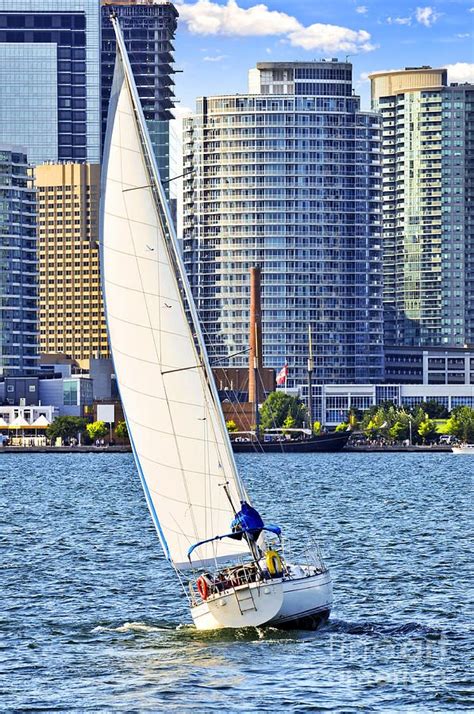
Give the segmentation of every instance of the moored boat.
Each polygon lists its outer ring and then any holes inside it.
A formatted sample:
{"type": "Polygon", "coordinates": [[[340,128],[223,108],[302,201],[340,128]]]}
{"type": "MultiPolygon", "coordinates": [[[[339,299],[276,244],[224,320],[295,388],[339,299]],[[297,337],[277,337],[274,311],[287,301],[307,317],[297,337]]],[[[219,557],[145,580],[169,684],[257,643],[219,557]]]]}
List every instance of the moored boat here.
{"type": "Polygon", "coordinates": [[[474,455],[474,444],[470,444],[466,443],[465,444],[461,444],[454,446],[452,446],[452,453],[458,455],[463,454],[467,454],[474,455]]]}
{"type": "Polygon", "coordinates": [[[346,445],[350,437],[350,432],[325,432],[316,435],[304,429],[273,429],[266,433],[263,438],[257,439],[255,432],[234,432],[231,436],[232,450],[237,453],[301,453],[334,452],[341,451],[346,445]]]}

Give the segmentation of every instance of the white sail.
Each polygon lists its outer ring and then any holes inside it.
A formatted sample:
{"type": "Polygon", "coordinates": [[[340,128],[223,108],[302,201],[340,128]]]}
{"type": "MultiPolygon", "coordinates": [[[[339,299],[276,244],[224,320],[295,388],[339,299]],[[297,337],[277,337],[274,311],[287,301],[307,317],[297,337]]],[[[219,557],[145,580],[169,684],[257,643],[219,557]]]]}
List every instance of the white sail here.
{"type": "MultiPolygon", "coordinates": [[[[171,228],[163,213],[162,191],[150,151],[150,143],[122,39],[117,44],[118,49],[103,167],[101,253],[103,281],[107,320],[115,370],[137,465],[153,519],[166,555],[178,569],[189,567],[188,550],[195,543],[229,532],[234,513],[245,494],[239,479],[214,391],[208,383],[205,360],[200,359],[186,314],[179,286],[188,290],[171,228]]],[[[199,547],[193,555],[193,566],[204,565],[210,561],[248,553],[248,544],[228,538],[199,547]]]]}

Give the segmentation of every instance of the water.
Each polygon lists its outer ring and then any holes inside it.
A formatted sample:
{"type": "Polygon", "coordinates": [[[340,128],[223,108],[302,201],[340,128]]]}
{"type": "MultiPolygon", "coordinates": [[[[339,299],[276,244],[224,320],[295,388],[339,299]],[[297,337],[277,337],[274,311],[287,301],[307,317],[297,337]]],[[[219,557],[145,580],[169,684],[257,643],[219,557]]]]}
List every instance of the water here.
{"type": "Polygon", "coordinates": [[[162,558],[130,455],[0,455],[0,598],[0,707],[2,711],[135,712],[175,711],[278,712],[283,710],[349,712],[431,712],[468,710],[473,705],[473,681],[469,674],[469,647],[472,643],[470,586],[471,476],[474,459],[446,454],[241,455],[239,465],[261,512],[293,534],[307,530],[317,533],[334,577],[335,606],[329,623],[316,633],[253,629],[202,634],[195,631],[173,573],[162,558]]]}

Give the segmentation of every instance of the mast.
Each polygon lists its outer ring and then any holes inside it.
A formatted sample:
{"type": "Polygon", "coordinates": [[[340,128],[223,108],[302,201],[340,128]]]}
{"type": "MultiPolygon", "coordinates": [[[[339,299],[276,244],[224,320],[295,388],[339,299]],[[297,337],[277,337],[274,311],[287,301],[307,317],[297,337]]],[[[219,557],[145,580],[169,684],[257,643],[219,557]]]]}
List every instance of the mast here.
{"type": "Polygon", "coordinates": [[[253,415],[256,431],[257,439],[259,430],[259,405],[261,392],[260,383],[260,371],[263,367],[262,358],[261,306],[261,270],[259,266],[250,268],[250,327],[249,342],[250,346],[249,355],[249,402],[253,404],[253,415]]]}
{"type": "Polygon", "coordinates": [[[308,325],[308,344],[309,348],[308,355],[308,364],[307,368],[308,378],[308,407],[310,423],[310,428],[312,432],[314,422],[313,417],[312,387],[312,374],[314,370],[314,363],[312,349],[312,342],[311,325],[308,325]]]}
{"type": "Polygon", "coordinates": [[[150,175],[151,183],[150,187],[155,195],[157,200],[163,230],[167,239],[167,246],[186,300],[191,319],[193,333],[197,343],[202,364],[219,419],[228,458],[232,467],[234,477],[239,490],[240,500],[249,500],[236,466],[229,435],[225,422],[216,385],[213,376],[197,311],[188,278],[179,248],[174,225],[158,171],[156,160],[130,63],[122,31],[116,15],[112,13],[110,18],[116,35],[117,48],[123,63],[126,81],[130,92],[140,131],[148,170],[150,175]]]}

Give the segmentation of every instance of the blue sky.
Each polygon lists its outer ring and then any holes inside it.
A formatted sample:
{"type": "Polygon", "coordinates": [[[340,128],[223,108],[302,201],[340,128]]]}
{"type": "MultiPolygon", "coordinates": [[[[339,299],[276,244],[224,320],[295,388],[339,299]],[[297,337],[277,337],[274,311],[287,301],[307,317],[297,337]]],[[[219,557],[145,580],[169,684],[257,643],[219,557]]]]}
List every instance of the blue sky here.
{"type": "Polygon", "coordinates": [[[194,109],[196,96],[245,92],[247,87],[247,70],[258,61],[310,60],[333,56],[343,60],[348,54],[354,66],[354,81],[357,92],[361,94],[363,108],[369,108],[370,87],[365,75],[373,71],[420,65],[449,66],[449,81],[474,81],[474,0],[444,0],[431,4],[381,0],[295,0],[291,3],[280,0],[268,0],[265,4],[252,0],[197,0],[176,3],[181,16],[175,45],[176,67],[184,71],[176,76],[176,93],[181,107],[194,109]]]}

